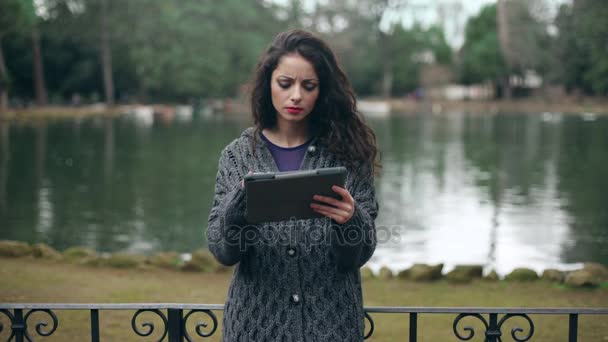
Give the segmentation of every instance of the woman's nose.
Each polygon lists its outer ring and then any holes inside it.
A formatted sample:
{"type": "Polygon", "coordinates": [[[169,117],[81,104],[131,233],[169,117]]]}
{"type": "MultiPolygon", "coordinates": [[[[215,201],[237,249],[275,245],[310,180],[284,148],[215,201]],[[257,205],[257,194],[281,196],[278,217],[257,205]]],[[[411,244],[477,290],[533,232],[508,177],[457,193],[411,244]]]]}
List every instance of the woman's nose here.
{"type": "Polygon", "coordinates": [[[296,103],[300,101],[301,99],[301,91],[299,86],[295,86],[293,91],[291,95],[291,98],[292,102],[296,102],[296,103]]]}

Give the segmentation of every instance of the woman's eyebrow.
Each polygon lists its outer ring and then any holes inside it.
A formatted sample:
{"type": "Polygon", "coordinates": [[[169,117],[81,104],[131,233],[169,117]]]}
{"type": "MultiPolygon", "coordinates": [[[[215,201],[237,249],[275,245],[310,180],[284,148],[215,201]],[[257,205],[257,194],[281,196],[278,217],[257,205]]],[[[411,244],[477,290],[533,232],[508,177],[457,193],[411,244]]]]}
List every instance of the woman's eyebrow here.
{"type": "MultiPolygon", "coordinates": [[[[279,75],[278,78],[285,78],[290,80],[294,80],[295,78],[290,76],[284,75],[279,75]]],[[[316,78],[311,78],[307,79],[304,79],[303,82],[307,82],[314,81],[318,82],[318,79],[316,78]]]]}

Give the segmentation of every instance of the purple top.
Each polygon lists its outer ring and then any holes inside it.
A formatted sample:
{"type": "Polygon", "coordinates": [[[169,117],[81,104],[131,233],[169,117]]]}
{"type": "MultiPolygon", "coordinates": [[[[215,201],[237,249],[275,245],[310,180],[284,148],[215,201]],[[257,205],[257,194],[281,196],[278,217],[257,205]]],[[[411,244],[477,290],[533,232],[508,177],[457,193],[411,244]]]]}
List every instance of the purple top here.
{"type": "Polygon", "coordinates": [[[312,140],[312,138],[305,143],[301,145],[287,148],[278,146],[274,144],[262,133],[261,136],[273,157],[278,168],[280,172],[287,171],[295,171],[299,170],[300,166],[308,147],[312,140]]]}

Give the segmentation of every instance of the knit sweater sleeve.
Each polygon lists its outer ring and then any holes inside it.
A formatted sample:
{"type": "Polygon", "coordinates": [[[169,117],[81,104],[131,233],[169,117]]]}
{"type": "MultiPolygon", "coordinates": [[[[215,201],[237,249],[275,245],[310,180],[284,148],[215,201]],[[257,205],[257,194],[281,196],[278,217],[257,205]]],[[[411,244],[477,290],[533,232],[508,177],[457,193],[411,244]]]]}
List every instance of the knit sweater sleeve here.
{"type": "Polygon", "coordinates": [[[237,166],[234,160],[234,155],[227,146],[222,152],[219,162],[216,178],[214,197],[208,220],[208,225],[206,234],[209,248],[211,252],[220,263],[229,266],[233,265],[240,261],[243,251],[241,241],[241,232],[246,224],[245,215],[246,206],[245,195],[245,191],[240,185],[242,176],[239,174],[237,166]]]}
{"type": "Polygon", "coordinates": [[[357,269],[364,265],[371,257],[375,249],[377,241],[376,236],[375,220],[378,214],[379,207],[376,199],[372,166],[364,164],[361,168],[356,168],[351,178],[350,185],[347,187],[355,202],[355,209],[352,218],[347,222],[343,224],[339,224],[332,220],[333,225],[336,236],[334,247],[337,259],[338,267],[343,270],[350,270],[357,269]]]}

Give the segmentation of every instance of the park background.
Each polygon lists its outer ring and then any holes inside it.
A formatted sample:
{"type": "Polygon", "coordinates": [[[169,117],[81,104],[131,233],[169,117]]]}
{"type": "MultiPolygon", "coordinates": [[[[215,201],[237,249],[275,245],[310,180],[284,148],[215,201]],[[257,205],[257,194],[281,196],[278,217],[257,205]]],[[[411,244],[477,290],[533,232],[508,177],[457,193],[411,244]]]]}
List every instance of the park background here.
{"type": "MultiPolygon", "coordinates": [[[[412,285],[390,278],[416,264],[442,265],[444,275],[458,265],[481,265],[485,276],[495,271],[500,278],[523,266],[540,274],[547,269],[571,271],[591,262],[608,265],[608,51],[608,7],[603,0],[469,0],[255,1],[135,0],[1,0],[0,5],[0,240],[17,241],[62,251],[82,245],[78,265],[3,258],[14,252],[3,253],[0,301],[85,301],[108,302],[133,301],[222,302],[229,282],[229,273],[198,276],[149,270],[150,260],[164,251],[177,270],[197,256],[205,260],[205,231],[220,150],[251,123],[247,104],[248,84],[259,56],[276,33],[291,28],[311,29],[330,43],[349,76],[358,99],[360,110],[377,134],[384,167],[375,180],[380,209],[377,225],[382,234],[377,250],[366,267],[379,278],[365,281],[366,303],[392,305],[606,306],[605,282],[592,292],[569,292],[559,285],[477,285],[475,292],[445,284],[412,285]],[[207,291],[174,284],[170,281],[207,283],[207,291]],[[109,280],[105,291],[94,284],[99,276],[109,280]],[[105,261],[112,259],[118,270],[104,269],[105,261]],[[144,268],[141,275],[120,267],[144,268]]],[[[592,340],[605,338],[605,320],[592,321],[592,340]]],[[[404,336],[393,319],[389,336],[404,336]]]]}

